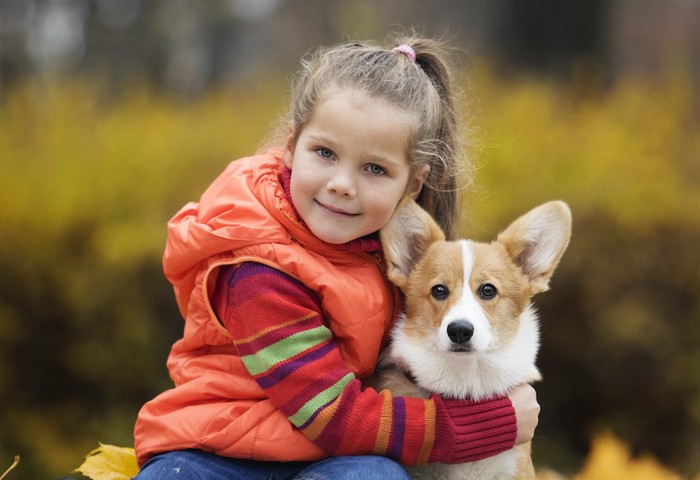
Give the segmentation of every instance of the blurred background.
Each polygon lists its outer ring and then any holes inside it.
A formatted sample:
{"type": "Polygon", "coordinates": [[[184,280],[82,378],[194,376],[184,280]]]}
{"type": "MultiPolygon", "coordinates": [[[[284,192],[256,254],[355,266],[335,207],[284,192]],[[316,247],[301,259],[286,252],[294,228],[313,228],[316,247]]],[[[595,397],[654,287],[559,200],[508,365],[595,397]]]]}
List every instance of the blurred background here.
{"type": "Polygon", "coordinates": [[[141,404],[171,385],[164,364],[171,343],[181,335],[182,322],[160,264],[167,220],[185,203],[196,198],[228,161],[254,152],[286,107],[289,82],[300,56],[314,46],[358,38],[380,39],[400,25],[448,40],[459,49],[466,99],[463,107],[476,176],[464,206],[464,235],[487,240],[519,214],[544,201],[559,197],[571,205],[575,219],[572,243],[552,281],[552,290],[536,299],[542,319],[541,369],[546,379],[537,387],[542,409],[534,450],[536,464],[573,476],[583,468],[595,437],[611,434],[622,441],[632,456],[645,455],[688,479],[700,472],[700,31],[700,0],[451,0],[437,1],[401,0],[0,0],[0,474],[19,453],[23,463],[7,478],[54,478],[77,467],[98,441],[131,447],[134,418],[141,404]]]}

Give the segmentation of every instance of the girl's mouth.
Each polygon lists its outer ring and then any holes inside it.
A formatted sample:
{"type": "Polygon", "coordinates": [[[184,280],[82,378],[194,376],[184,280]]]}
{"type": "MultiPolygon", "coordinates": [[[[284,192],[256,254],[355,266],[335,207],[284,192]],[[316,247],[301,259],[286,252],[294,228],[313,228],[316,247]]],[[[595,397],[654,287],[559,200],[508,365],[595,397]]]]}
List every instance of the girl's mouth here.
{"type": "Polygon", "coordinates": [[[322,203],[316,200],[316,202],[319,206],[328,211],[334,214],[346,216],[351,217],[359,215],[360,214],[352,213],[348,212],[341,209],[330,206],[322,203]]]}

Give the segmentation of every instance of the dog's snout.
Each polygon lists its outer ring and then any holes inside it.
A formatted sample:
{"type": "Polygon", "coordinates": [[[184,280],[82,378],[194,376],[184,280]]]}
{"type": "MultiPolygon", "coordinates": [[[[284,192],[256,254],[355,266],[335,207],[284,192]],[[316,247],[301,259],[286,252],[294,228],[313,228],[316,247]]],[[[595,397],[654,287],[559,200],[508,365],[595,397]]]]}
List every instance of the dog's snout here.
{"type": "Polygon", "coordinates": [[[464,320],[459,320],[450,323],[447,327],[447,334],[451,341],[457,344],[464,344],[470,341],[474,333],[474,327],[472,323],[464,320]]]}

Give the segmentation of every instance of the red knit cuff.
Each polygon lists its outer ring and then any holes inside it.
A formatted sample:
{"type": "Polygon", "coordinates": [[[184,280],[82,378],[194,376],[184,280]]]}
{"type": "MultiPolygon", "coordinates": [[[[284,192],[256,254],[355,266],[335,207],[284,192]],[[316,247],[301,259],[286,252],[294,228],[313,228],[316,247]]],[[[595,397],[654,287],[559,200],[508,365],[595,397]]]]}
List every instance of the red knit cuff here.
{"type": "Polygon", "coordinates": [[[505,396],[476,402],[468,400],[445,400],[436,395],[432,395],[436,408],[436,440],[428,461],[454,464],[478,460],[498,454],[513,448],[517,437],[517,422],[514,409],[509,398],[505,396]]]}

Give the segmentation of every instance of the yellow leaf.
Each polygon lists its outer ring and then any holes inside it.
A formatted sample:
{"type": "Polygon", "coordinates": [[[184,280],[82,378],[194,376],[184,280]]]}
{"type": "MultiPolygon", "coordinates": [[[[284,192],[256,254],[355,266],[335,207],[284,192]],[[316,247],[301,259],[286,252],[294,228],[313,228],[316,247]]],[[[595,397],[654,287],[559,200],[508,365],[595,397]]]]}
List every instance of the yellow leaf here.
{"type": "Polygon", "coordinates": [[[83,464],[74,471],[76,471],[94,480],[128,480],[135,476],[138,472],[138,468],[135,453],[133,448],[113,446],[100,443],[99,447],[88,454],[83,464]]]}
{"type": "Polygon", "coordinates": [[[594,441],[592,450],[582,471],[574,480],[605,480],[613,478],[620,480],[680,480],[681,476],[662,465],[655,459],[648,455],[632,459],[629,448],[608,431],[599,435],[594,441]]]}

